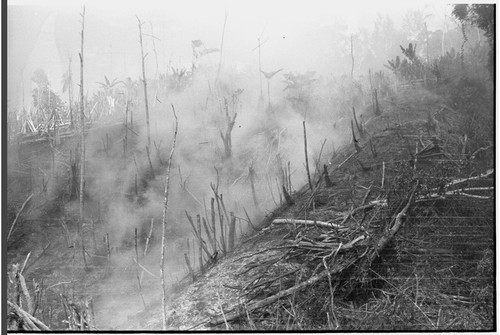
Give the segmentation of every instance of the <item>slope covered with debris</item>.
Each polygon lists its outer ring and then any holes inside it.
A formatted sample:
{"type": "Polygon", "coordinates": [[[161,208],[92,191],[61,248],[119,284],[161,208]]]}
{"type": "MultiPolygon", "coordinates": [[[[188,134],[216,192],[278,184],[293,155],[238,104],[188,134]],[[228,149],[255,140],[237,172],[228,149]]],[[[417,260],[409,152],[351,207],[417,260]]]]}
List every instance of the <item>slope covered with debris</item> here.
{"type": "MultiPolygon", "coordinates": [[[[266,217],[250,235],[244,236],[235,250],[197,275],[193,283],[189,277],[170,295],[166,320],[169,329],[186,330],[216,329],[241,330],[299,330],[303,329],[360,330],[423,330],[492,329],[494,322],[493,308],[494,300],[494,189],[493,146],[462,136],[470,116],[452,108],[445,99],[419,88],[409,87],[381,104],[381,115],[371,117],[362,124],[353,110],[352,122],[340,126],[352,127],[352,143],[333,153],[322,174],[313,176],[310,184],[287,197],[287,203],[266,217]]],[[[161,329],[163,320],[160,300],[152,315],[139,314],[130,318],[126,327],[132,329],[161,329]]]]}

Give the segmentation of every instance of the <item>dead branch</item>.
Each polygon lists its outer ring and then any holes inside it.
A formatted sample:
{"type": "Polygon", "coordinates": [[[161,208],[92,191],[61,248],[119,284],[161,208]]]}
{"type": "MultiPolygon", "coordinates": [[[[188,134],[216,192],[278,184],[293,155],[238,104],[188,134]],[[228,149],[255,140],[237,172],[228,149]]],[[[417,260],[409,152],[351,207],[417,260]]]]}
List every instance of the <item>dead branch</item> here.
{"type": "Polygon", "coordinates": [[[8,234],[7,237],[7,241],[8,241],[11,235],[17,221],[25,207],[30,200],[32,198],[34,194],[32,193],[25,201],[22,205],[15,218],[12,224],[8,234]]]}
{"type": "Polygon", "coordinates": [[[133,259],[134,263],[136,263],[143,271],[143,273],[146,273],[153,277],[157,279],[160,279],[160,276],[154,274],[141,264],[137,262],[137,261],[134,257],[133,259]]]}
{"type": "Polygon", "coordinates": [[[354,157],[359,153],[356,151],[350,155],[341,163],[337,166],[337,169],[339,169],[345,164],[352,158],[354,157]]]}
{"type": "Polygon", "coordinates": [[[477,155],[484,151],[488,150],[494,147],[493,146],[491,143],[489,146],[483,147],[480,148],[475,151],[470,155],[470,159],[475,159],[477,155]]]}
{"type": "Polygon", "coordinates": [[[494,169],[489,169],[484,173],[480,175],[472,177],[454,180],[446,184],[444,187],[447,188],[451,186],[455,185],[469,181],[475,180],[483,178],[486,178],[494,174],[494,169]]]}
{"type": "Polygon", "coordinates": [[[369,267],[372,263],[379,255],[380,253],[399,230],[403,223],[403,219],[406,215],[414,196],[416,190],[418,186],[418,182],[417,182],[410,194],[408,201],[405,207],[398,213],[394,219],[394,224],[389,230],[387,234],[381,237],[373,249],[368,255],[365,264],[369,267]]]}
{"type": "Polygon", "coordinates": [[[31,330],[36,330],[40,331],[41,330],[50,331],[50,328],[45,325],[44,323],[25,311],[17,305],[9,301],[7,301],[8,305],[15,310],[16,314],[31,327],[31,330]]]}
{"type": "Polygon", "coordinates": [[[349,228],[340,225],[328,222],[317,221],[309,220],[287,219],[276,219],[272,221],[273,226],[274,225],[285,224],[294,224],[314,226],[322,227],[327,228],[343,229],[347,229],[349,228]]]}

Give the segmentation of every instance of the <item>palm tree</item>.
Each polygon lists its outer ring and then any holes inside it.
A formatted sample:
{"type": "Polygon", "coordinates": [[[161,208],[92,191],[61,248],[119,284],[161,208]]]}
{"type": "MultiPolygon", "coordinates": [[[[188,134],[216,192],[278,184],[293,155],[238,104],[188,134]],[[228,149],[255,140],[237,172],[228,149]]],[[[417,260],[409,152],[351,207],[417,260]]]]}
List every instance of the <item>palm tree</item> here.
{"type": "Polygon", "coordinates": [[[272,107],[271,106],[270,95],[270,82],[273,76],[274,76],[278,73],[284,69],[280,69],[271,73],[265,72],[261,70],[262,74],[263,73],[267,80],[268,88],[268,108],[272,107]]]}

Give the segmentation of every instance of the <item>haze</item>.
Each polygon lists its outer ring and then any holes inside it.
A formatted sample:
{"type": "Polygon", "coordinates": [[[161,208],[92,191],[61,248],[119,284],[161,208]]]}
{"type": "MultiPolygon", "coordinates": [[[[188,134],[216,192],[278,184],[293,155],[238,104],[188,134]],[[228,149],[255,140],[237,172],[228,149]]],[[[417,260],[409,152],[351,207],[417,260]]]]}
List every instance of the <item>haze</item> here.
{"type": "MultiPolygon", "coordinates": [[[[69,57],[72,57],[73,73],[79,73],[78,55],[80,39],[80,15],[82,4],[86,6],[87,19],[86,23],[85,50],[86,67],[84,75],[87,93],[98,91],[96,82],[103,81],[103,77],[122,79],[129,76],[135,81],[140,75],[140,52],[136,14],[143,21],[147,22],[144,32],[150,34],[153,29],[160,73],[165,73],[171,68],[190,68],[192,51],[191,40],[201,40],[209,48],[220,48],[225,12],[228,16],[223,47],[223,66],[237,72],[258,75],[258,52],[255,48],[261,35],[262,49],[262,68],[266,71],[282,68],[286,71],[318,71],[324,75],[345,73],[351,63],[342,63],[338,55],[347,51],[348,45],[339,43],[339,37],[355,36],[363,29],[373,30],[373,21],[380,15],[391,17],[396,27],[400,27],[405,13],[411,10],[419,10],[429,16],[428,25],[431,30],[441,29],[451,8],[443,3],[427,4],[415,1],[370,2],[294,1],[149,1],[91,1],[8,1],[8,95],[9,107],[29,106],[34,85],[30,78],[36,69],[42,69],[48,74],[52,90],[59,94],[62,90],[61,79],[68,66],[69,57]]],[[[152,38],[145,40],[145,49],[151,51],[146,60],[147,69],[150,74],[156,66],[152,52],[152,38]]],[[[361,74],[371,65],[364,62],[355,70],[361,74]]],[[[208,61],[218,62],[218,53],[208,61]]]]}

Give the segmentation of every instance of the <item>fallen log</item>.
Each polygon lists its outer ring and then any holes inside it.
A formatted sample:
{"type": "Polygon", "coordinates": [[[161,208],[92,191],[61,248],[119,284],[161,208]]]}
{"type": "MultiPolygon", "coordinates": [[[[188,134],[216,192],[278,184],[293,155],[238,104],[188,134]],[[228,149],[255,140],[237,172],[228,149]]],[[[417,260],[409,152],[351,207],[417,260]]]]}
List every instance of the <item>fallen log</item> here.
{"type": "Polygon", "coordinates": [[[273,226],[274,225],[283,224],[293,224],[306,225],[322,227],[328,228],[343,229],[348,229],[348,227],[345,227],[334,223],[326,222],[311,220],[286,219],[276,219],[272,221],[273,226]]]}
{"type": "Polygon", "coordinates": [[[410,194],[409,199],[405,207],[396,215],[393,226],[389,229],[388,233],[382,236],[379,240],[376,245],[373,249],[369,254],[366,262],[366,266],[369,267],[373,261],[377,258],[382,250],[383,250],[398,231],[402,225],[404,216],[405,217],[410,205],[412,201],[416,190],[418,186],[418,182],[417,182],[410,194]]]}
{"type": "Polygon", "coordinates": [[[28,313],[14,303],[7,301],[8,305],[12,308],[13,308],[16,314],[25,322],[31,327],[31,330],[41,330],[50,331],[50,328],[45,325],[44,323],[28,313]]]}

